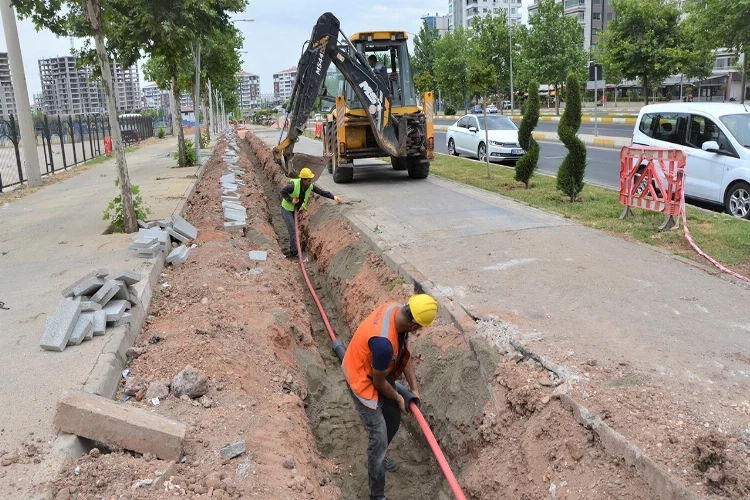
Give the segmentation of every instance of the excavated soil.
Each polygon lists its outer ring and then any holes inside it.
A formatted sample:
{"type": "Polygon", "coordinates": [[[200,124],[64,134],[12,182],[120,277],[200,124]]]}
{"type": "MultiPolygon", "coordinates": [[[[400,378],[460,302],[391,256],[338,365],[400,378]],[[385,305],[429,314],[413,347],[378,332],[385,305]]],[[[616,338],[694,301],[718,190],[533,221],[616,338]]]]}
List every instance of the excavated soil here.
{"type": "MultiPolygon", "coordinates": [[[[471,350],[461,332],[453,325],[438,319],[432,327],[412,337],[410,342],[423,399],[422,410],[469,499],[517,498],[522,499],[622,499],[651,498],[648,487],[632,468],[606,455],[594,434],[577,424],[554,396],[551,375],[537,363],[509,349],[499,350],[483,337],[471,338],[471,350]],[[482,365],[490,380],[484,378],[477,359],[481,359],[482,365]]],[[[339,319],[338,337],[347,345],[351,333],[374,308],[388,300],[405,300],[414,291],[354,232],[342,213],[347,208],[333,205],[324,200],[314,199],[301,223],[302,241],[311,258],[307,266],[316,270],[316,287],[320,287],[332,300],[339,319]]],[[[310,362],[304,370],[308,388],[307,410],[320,450],[326,458],[350,467],[356,487],[343,480],[344,498],[360,498],[365,492],[364,457],[365,435],[352,408],[341,373],[310,362]],[[335,433],[346,433],[346,443],[336,439],[335,433]]],[[[420,499],[452,498],[443,479],[434,482],[436,464],[430,453],[425,454],[422,434],[411,417],[406,418],[390,455],[402,463],[401,471],[388,475],[389,498],[420,499]],[[429,489],[408,488],[402,477],[406,473],[422,476],[419,481],[430,483],[429,489]]],[[[274,191],[287,181],[260,140],[248,133],[247,138],[274,191]]],[[[324,332],[313,335],[328,366],[338,367],[324,332]]],[[[303,367],[305,355],[296,357],[303,367]]]]}

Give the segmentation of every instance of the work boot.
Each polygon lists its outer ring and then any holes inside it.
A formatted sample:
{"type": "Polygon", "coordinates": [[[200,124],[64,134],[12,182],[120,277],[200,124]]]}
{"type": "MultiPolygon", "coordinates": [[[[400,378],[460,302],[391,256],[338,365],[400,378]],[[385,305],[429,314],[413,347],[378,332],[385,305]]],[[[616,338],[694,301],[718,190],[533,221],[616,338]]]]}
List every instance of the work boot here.
{"type": "Polygon", "coordinates": [[[385,458],[384,463],[384,467],[387,472],[395,472],[400,469],[400,464],[397,462],[391,459],[387,458],[385,458]]]}

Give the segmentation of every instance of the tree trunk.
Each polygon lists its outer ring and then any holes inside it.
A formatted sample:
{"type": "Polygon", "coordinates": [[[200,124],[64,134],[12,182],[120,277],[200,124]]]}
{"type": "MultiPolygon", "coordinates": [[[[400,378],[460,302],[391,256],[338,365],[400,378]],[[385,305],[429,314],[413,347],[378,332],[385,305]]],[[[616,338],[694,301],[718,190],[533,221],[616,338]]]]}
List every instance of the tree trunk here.
{"type": "Polygon", "coordinates": [[[195,65],[195,82],[193,88],[193,98],[195,122],[195,126],[194,135],[196,159],[199,159],[199,152],[201,140],[200,109],[200,49],[200,42],[198,42],[192,46],[194,63],[195,65]]]}
{"type": "Polygon", "coordinates": [[[491,177],[490,164],[489,157],[490,159],[489,144],[487,120],[487,113],[486,109],[487,103],[486,93],[483,97],[483,113],[485,136],[485,155],[487,171],[487,178],[490,179],[491,177]]]}
{"type": "Polygon", "coordinates": [[[113,147],[116,154],[116,165],[121,193],[123,215],[123,229],[125,233],[132,233],[137,231],[138,227],[132,195],[130,182],[122,140],[114,93],[113,79],[108,56],[104,42],[104,37],[101,22],[102,13],[100,4],[100,0],[84,0],[83,5],[86,19],[91,28],[91,34],[95,41],[96,50],[104,83],[104,90],[107,109],[109,117],[113,147]]]}
{"type": "Polygon", "coordinates": [[[741,96],[740,103],[744,105],[746,92],[745,86],[746,88],[747,74],[747,50],[743,54],[742,78],[741,79],[741,96]]]}
{"type": "Polygon", "coordinates": [[[555,83],[555,108],[556,116],[560,116],[560,101],[559,88],[557,83],[555,83]]]}
{"type": "Polygon", "coordinates": [[[173,83],[170,78],[170,89],[169,93],[170,107],[171,120],[172,136],[177,138],[178,133],[177,129],[178,123],[174,118],[174,112],[177,108],[175,102],[175,90],[173,86],[173,83]]]}
{"type": "Polygon", "coordinates": [[[649,104],[648,97],[648,79],[644,77],[643,81],[643,85],[645,100],[645,105],[647,105],[649,104]]]}
{"type": "Polygon", "coordinates": [[[180,95],[180,91],[177,79],[177,71],[175,63],[169,63],[169,70],[173,97],[175,104],[172,112],[174,125],[172,126],[176,127],[178,142],[178,167],[186,167],[184,128],[182,126],[180,95]]]}

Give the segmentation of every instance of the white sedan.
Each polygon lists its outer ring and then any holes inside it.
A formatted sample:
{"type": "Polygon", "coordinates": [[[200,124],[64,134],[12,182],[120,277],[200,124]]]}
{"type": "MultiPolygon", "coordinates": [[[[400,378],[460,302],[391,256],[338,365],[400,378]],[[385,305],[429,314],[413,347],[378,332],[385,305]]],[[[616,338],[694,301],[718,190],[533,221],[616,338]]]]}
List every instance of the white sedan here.
{"type": "Polygon", "coordinates": [[[486,117],[487,123],[487,133],[489,141],[489,149],[485,141],[484,116],[466,115],[448,128],[446,136],[446,143],[449,154],[456,156],[463,154],[473,156],[481,161],[485,161],[488,150],[490,161],[509,161],[515,163],[525,152],[520,146],[518,139],[518,129],[514,122],[507,117],[494,115],[486,117]]]}

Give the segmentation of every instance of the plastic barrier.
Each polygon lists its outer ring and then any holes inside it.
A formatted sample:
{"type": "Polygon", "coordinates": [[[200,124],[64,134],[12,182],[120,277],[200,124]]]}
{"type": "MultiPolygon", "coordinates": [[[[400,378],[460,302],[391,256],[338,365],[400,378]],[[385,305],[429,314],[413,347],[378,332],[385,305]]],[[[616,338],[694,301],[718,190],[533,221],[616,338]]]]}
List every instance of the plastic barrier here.
{"type": "Polygon", "coordinates": [[[322,136],[323,125],[322,122],[317,122],[315,126],[315,137],[317,138],[321,138],[322,136]]]}
{"type": "Polygon", "coordinates": [[[659,227],[659,231],[669,228],[676,230],[679,226],[679,215],[682,214],[686,156],[682,150],[650,147],[622,147],[620,155],[620,202],[625,208],[619,219],[632,216],[632,207],[658,212],[665,214],[665,222],[659,227]]]}
{"type": "Polygon", "coordinates": [[[104,138],[105,154],[106,156],[110,156],[112,151],[112,141],[111,136],[105,136],[104,138]]]}

